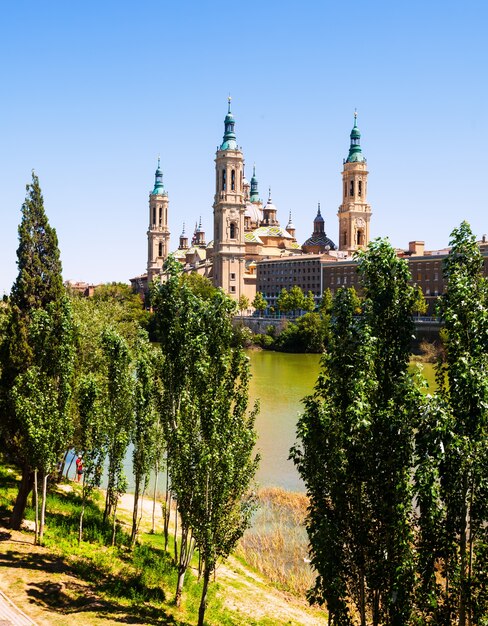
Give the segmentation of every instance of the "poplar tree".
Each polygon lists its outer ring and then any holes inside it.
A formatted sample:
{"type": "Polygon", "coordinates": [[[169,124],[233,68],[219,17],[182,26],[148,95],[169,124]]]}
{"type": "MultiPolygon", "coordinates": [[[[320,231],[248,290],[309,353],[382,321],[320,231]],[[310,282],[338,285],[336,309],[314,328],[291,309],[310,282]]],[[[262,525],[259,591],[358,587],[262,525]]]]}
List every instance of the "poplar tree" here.
{"type": "Polygon", "coordinates": [[[488,334],[488,281],[482,274],[483,259],[469,225],[464,221],[451,235],[451,250],[443,265],[447,288],[441,299],[439,310],[445,331],[445,361],[439,362],[437,370],[438,394],[418,433],[418,466],[416,475],[420,513],[419,559],[422,564],[420,597],[421,607],[435,623],[448,624],[455,622],[461,626],[484,623],[488,615],[488,334]]]}
{"type": "Polygon", "coordinates": [[[164,357],[164,392],[162,421],[165,425],[168,450],[167,461],[172,490],[176,496],[182,527],[182,540],[177,561],[178,575],[176,602],[180,602],[185,572],[191,558],[193,541],[197,543],[203,563],[204,583],[198,623],[203,625],[209,581],[218,559],[228,555],[248,524],[251,507],[246,495],[257,464],[252,452],[255,440],[254,421],[255,410],[247,412],[249,369],[248,361],[241,348],[233,348],[234,338],[232,320],[236,305],[219,290],[209,299],[201,299],[179,281],[180,265],[171,257],[166,263],[167,281],[155,289],[153,297],[161,346],[164,357]]]}
{"type": "Polygon", "coordinates": [[[126,490],[126,480],[123,470],[123,461],[132,435],[134,423],[132,359],[127,343],[119,333],[109,327],[102,333],[102,346],[105,357],[105,397],[107,416],[106,440],[108,463],[108,477],[104,521],[111,515],[113,516],[113,525],[112,544],[115,540],[115,532],[116,512],[119,496],[126,490]]]}
{"type": "Polygon", "coordinates": [[[144,495],[151,469],[155,464],[158,456],[157,449],[158,443],[157,438],[160,433],[159,422],[157,414],[157,401],[161,388],[158,377],[158,371],[162,366],[162,359],[160,353],[158,358],[145,333],[141,331],[136,347],[134,381],[134,408],[135,422],[132,436],[133,450],[134,495],[133,514],[131,536],[131,546],[135,544],[140,519],[138,509],[140,500],[144,495]]]}
{"type": "Polygon", "coordinates": [[[349,602],[356,604],[362,626],[370,619],[372,624],[409,625],[413,608],[414,573],[412,492],[413,442],[420,396],[407,370],[413,326],[411,317],[415,291],[409,285],[410,275],[406,262],[398,258],[388,241],[376,240],[357,258],[365,297],[361,316],[356,315],[357,302],[353,292],[338,292],[331,317],[331,342],[313,397],[306,399],[305,412],[299,421],[298,436],[301,444],[292,449],[292,455],[305,482],[310,499],[310,510],[307,525],[310,540],[312,563],[317,571],[316,584],[310,595],[311,599],[327,603],[332,623],[343,626],[355,623],[349,602]]]}

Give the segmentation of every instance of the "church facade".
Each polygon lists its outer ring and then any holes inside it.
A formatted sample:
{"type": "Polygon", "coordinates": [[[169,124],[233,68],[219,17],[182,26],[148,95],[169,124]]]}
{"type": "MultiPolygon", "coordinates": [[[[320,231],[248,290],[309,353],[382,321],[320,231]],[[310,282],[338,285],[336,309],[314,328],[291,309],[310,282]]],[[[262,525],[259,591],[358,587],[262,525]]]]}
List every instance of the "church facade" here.
{"type": "MultiPolygon", "coordinates": [[[[235,122],[229,97],[227,114],[224,121],[224,135],[215,157],[215,191],[213,205],[213,238],[207,242],[200,218],[190,240],[186,233],[184,223],[178,247],[173,253],[182,265],[185,272],[196,272],[211,279],[214,285],[223,289],[228,295],[237,300],[244,295],[252,301],[257,291],[257,268],[261,262],[273,260],[287,260],[286,267],[291,267],[290,263],[310,255],[334,262],[348,257],[357,250],[368,245],[371,208],[367,203],[367,164],[360,145],[360,135],[355,114],[348,157],[344,159],[342,176],[343,188],[342,201],[338,213],[339,228],[337,245],[327,235],[319,204],[317,215],[313,222],[313,233],[302,245],[297,241],[295,228],[290,211],[286,226],[282,226],[279,220],[277,207],[273,203],[270,188],[266,204],[260,198],[255,165],[250,182],[244,176],[244,155],[236,140],[235,122]]],[[[161,277],[164,261],[170,252],[168,220],[169,198],[163,184],[162,170],[158,159],[154,188],[149,197],[149,216],[147,273],[130,280],[137,291],[145,291],[152,281],[161,277]]],[[[267,264],[267,275],[270,268],[279,264],[267,264]]]]}

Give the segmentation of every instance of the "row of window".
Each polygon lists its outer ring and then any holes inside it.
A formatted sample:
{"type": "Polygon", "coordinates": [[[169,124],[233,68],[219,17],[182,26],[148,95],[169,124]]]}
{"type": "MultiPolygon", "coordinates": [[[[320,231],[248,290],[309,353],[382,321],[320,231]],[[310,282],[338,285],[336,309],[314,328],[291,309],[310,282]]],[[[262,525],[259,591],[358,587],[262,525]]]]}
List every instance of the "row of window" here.
{"type": "Polygon", "coordinates": [[[316,267],[301,268],[299,267],[297,268],[291,268],[287,270],[280,270],[276,271],[270,270],[269,271],[259,269],[259,275],[267,275],[269,272],[269,275],[274,276],[278,274],[282,275],[285,274],[289,275],[294,273],[301,274],[303,268],[303,273],[311,273],[315,274],[320,273],[320,268],[316,267]]]}
{"type": "MultiPolygon", "coordinates": [[[[163,222],[163,210],[161,205],[159,208],[159,218],[158,222],[159,226],[162,226],[163,222]]],[[[156,207],[153,207],[152,212],[152,226],[156,225],[156,207]]],[[[167,215],[166,217],[166,222],[167,220],[167,215]]]]}
{"type": "MultiPolygon", "coordinates": [[[[227,171],[224,167],[221,172],[221,183],[220,187],[221,191],[227,191],[228,182],[227,177],[227,171]]],[[[236,173],[233,168],[230,173],[230,191],[236,191],[236,173]]],[[[240,174],[240,190],[242,190],[242,171],[240,174]]],[[[217,187],[219,187],[218,175],[217,171],[217,187]]]]}
{"type": "MultiPolygon", "coordinates": [[[[350,180],[349,192],[349,196],[352,197],[354,196],[354,190],[355,186],[354,184],[354,180],[350,180]]],[[[362,185],[362,181],[358,181],[358,196],[361,197],[363,189],[362,185]]],[[[346,198],[347,194],[347,184],[345,181],[344,186],[344,195],[346,198]]]]}

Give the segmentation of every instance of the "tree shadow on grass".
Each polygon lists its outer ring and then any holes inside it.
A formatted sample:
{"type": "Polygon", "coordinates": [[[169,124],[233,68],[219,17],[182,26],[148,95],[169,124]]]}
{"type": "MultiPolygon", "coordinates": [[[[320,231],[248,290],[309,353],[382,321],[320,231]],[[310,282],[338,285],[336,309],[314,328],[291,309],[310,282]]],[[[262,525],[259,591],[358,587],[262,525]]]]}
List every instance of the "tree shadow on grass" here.
{"type": "Polygon", "coordinates": [[[125,606],[114,601],[101,600],[88,586],[73,582],[64,584],[56,583],[47,580],[28,584],[27,593],[33,603],[65,615],[73,615],[74,619],[77,613],[92,613],[101,619],[105,617],[111,621],[126,624],[136,624],[182,626],[188,626],[165,613],[164,609],[143,605],[135,605],[125,606]]]}
{"type": "Polygon", "coordinates": [[[143,585],[137,574],[130,577],[119,577],[113,574],[108,575],[92,563],[84,562],[68,564],[62,558],[47,554],[27,554],[9,550],[0,555],[0,567],[28,569],[49,574],[66,574],[90,582],[83,583],[72,580],[61,582],[54,582],[50,579],[28,583],[27,592],[31,602],[62,614],[75,614],[79,612],[92,612],[101,618],[105,616],[112,621],[130,624],[164,625],[173,626],[189,626],[186,622],[179,621],[165,611],[164,607],[152,606],[146,603],[150,600],[159,604],[165,601],[164,591],[159,588],[148,588],[143,585]],[[126,605],[113,600],[113,596],[120,597],[130,601],[135,597],[143,596],[143,601],[126,605]],[[106,592],[112,599],[106,600],[98,596],[98,592],[106,592]]]}

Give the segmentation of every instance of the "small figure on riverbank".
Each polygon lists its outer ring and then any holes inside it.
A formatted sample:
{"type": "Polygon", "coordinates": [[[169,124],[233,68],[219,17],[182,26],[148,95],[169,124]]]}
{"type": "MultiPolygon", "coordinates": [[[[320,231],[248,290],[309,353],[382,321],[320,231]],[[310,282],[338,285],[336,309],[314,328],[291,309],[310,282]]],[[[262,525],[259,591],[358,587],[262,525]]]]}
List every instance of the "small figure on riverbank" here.
{"type": "Polygon", "coordinates": [[[81,456],[78,456],[76,460],[76,466],[77,482],[80,482],[81,477],[83,474],[83,461],[81,456]]]}

